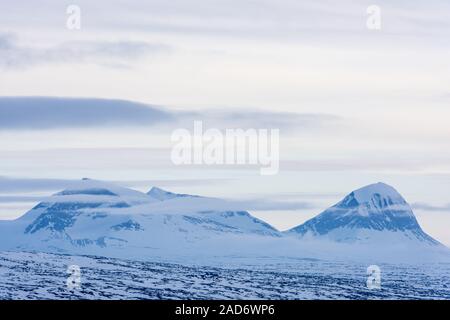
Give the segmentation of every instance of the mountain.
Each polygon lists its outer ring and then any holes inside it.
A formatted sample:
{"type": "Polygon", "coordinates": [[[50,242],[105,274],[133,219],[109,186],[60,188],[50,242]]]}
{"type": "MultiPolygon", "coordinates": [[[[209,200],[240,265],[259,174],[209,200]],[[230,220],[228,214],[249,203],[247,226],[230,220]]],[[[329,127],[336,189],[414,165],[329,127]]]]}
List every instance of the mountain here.
{"type": "Polygon", "coordinates": [[[308,239],[325,239],[339,242],[383,244],[389,243],[412,242],[433,246],[441,244],[425,233],[419,225],[410,207],[403,197],[392,187],[383,183],[375,183],[352,192],[341,201],[303,224],[289,230],[285,233],[308,239]]]}
{"type": "Polygon", "coordinates": [[[197,244],[206,243],[219,239],[246,235],[268,237],[278,237],[282,234],[266,223],[252,216],[247,211],[230,210],[225,202],[219,199],[172,193],[155,187],[147,194],[99,181],[84,179],[75,187],[61,191],[47,198],[17,220],[0,222],[0,248],[8,250],[12,249],[31,250],[71,253],[89,253],[107,255],[115,252],[133,255],[162,254],[167,251],[180,252],[189,250],[197,244]]]}
{"type": "Polygon", "coordinates": [[[281,232],[241,208],[239,204],[216,198],[175,193],[154,187],[147,193],[137,191],[96,180],[83,179],[79,184],[50,196],[15,221],[0,221],[0,250],[49,252],[76,255],[92,255],[134,259],[199,262],[203,259],[208,264],[214,260],[227,264],[238,259],[251,263],[258,261],[264,263],[269,259],[279,262],[288,259],[303,259],[307,258],[333,260],[348,259],[390,261],[438,261],[450,259],[449,250],[424,232],[418,224],[409,206],[397,191],[388,185],[380,183],[361,188],[351,193],[340,202],[309,221],[286,232],[281,232]]]}
{"type": "Polygon", "coordinates": [[[180,194],[167,191],[157,187],[153,187],[147,194],[151,197],[155,199],[160,201],[164,201],[173,199],[178,198],[187,198],[185,197],[192,198],[197,198],[200,196],[185,194],[180,194]]]}

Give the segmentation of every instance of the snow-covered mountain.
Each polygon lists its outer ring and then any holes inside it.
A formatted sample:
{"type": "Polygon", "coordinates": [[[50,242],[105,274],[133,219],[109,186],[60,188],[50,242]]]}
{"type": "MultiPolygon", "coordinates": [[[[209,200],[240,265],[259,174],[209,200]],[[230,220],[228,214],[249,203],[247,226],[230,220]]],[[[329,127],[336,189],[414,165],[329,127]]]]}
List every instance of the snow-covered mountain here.
{"type": "Polygon", "coordinates": [[[211,258],[229,261],[228,257],[251,260],[256,257],[280,259],[284,257],[299,258],[339,259],[345,257],[371,260],[378,256],[391,262],[393,258],[410,259],[433,259],[438,256],[450,258],[449,250],[426,234],[419,226],[408,204],[392,187],[379,183],[354,191],[337,204],[304,224],[282,233],[233,203],[222,199],[174,193],[155,187],[145,193],[99,181],[84,179],[79,184],[47,198],[21,217],[13,221],[0,221],[0,250],[56,252],[68,254],[87,254],[137,259],[190,260],[211,262],[211,258]]]}
{"type": "Polygon", "coordinates": [[[389,243],[394,244],[404,242],[409,242],[435,246],[439,247],[440,243],[425,233],[419,225],[409,205],[393,187],[383,183],[375,183],[352,192],[341,201],[317,216],[298,226],[286,232],[289,234],[311,239],[326,239],[340,242],[359,243],[384,244],[389,243]]]}
{"type": "Polygon", "coordinates": [[[252,216],[246,211],[238,211],[228,210],[225,202],[218,199],[172,193],[155,187],[147,194],[99,181],[84,179],[78,187],[65,190],[46,199],[16,221],[0,221],[0,248],[7,249],[37,250],[76,253],[107,253],[111,251],[142,252],[162,251],[166,250],[179,251],[187,250],[194,243],[232,235],[252,235],[278,237],[282,234],[266,223],[252,216]]]}

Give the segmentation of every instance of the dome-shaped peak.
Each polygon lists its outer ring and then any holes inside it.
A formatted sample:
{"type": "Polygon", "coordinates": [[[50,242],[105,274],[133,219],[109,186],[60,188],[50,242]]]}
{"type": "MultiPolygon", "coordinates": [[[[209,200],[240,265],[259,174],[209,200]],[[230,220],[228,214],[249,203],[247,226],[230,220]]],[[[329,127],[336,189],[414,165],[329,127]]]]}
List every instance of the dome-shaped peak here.
{"type": "Polygon", "coordinates": [[[115,192],[111,191],[111,184],[106,182],[95,180],[88,178],[82,178],[81,181],[77,181],[69,184],[67,188],[62,191],[54,194],[58,196],[71,195],[92,195],[103,196],[101,195],[108,196],[118,196],[115,192]]]}
{"type": "Polygon", "coordinates": [[[383,199],[389,199],[397,203],[399,202],[404,203],[405,201],[401,195],[391,186],[384,183],[380,182],[378,183],[372,184],[353,191],[354,199],[359,203],[365,203],[373,201],[374,197],[376,199],[382,198],[383,199]]]}
{"type": "Polygon", "coordinates": [[[53,195],[56,196],[103,196],[124,197],[131,201],[137,201],[148,202],[148,199],[144,193],[135,190],[120,186],[112,182],[91,179],[87,178],[83,178],[82,180],[70,182],[64,190],[53,195]]]}

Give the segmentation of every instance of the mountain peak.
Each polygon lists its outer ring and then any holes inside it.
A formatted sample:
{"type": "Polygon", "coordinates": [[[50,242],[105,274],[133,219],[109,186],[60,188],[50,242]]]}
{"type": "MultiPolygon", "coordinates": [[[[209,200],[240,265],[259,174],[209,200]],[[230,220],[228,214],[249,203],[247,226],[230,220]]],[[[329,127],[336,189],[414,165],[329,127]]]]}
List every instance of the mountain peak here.
{"type": "Polygon", "coordinates": [[[409,206],[403,197],[392,187],[384,183],[379,182],[379,183],[372,184],[353,191],[349,194],[341,201],[334,206],[343,209],[360,208],[360,210],[353,212],[362,215],[367,215],[371,211],[374,213],[382,213],[382,211],[389,208],[394,209],[400,209],[405,212],[410,210],[409,206]]]}
{"type": "Polygon", "coordinates": [[[198,196],[186,194],[181,194],[170,192],[155,186],[151,188],[151,189],[147,194],[153,198],[160,201],[171,200],[169,199],[188,197],[198,197],[198,196]]]}
{"type": "Polygon", "coordinates": [[[425,233],[419,225],[409,205],[397,191],[392,187],[384,183],[379,182],[356,190],[347,195],[343,200],[303,224],[292,229],[289,232],[304,236],[308,234],[314,236],[326,236],[338,241],[355,241],[359,239],[366,238],[368,234],[374,235],[383,232],[384,236],[392,235],[392,232],[398,235],[402,234],[409,239],[414,239],[431,244],[437,244],[437,242],[425,233]]]}
{"type": "Polygon", "coordinates": [[[67,184],[67,186],[64,190],[54,194],[54,195],[45,201],[50,203],[69,202],[93,202],[91,201],[100,202],[110,201],[114,202],[121,201],[131,203],[145,203],[150,202],[146,194],[141,192],[124,187],[111,182],[84,178],[81,180],[72,182],[67,184]]]}
{"type": "Polygon", "coordinates": [[[353,195],[356,201],[361,204],[371,202],[375,198],[390,199],[396,203],[403,203],[405,202],[402,196],[391,186],[382,182],[377,183],[368,185],[352,192],[353,195]]]}
{"type": "Polygon", "coordinates": [[[89,178],[84,178],[79,181],[70,184],[67,188],[62,191],[55,194],[55,196],[81,195],[104,196],[119,196],[115,192],[111,191],[112,184],[106,182],[94,180],[89,178]]]}

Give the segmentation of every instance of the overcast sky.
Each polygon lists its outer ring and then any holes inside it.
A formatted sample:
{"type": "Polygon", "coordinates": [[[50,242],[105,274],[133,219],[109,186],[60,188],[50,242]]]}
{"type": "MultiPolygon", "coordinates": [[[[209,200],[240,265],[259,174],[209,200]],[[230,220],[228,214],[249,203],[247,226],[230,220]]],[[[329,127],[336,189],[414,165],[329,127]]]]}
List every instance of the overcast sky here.
{"type": "Polygon", "coordinates": [[[432,236],[450,245],[450,147],[450,60],[450,3],[446,1],[353,1],[247,0],[53,1],[0,1],[0,216],[11,219],[31,207],[38,196],[45,196],[71,181],[87,177],[116,181],[144,190],[155,184],[187,193],[255,199],[273,197],[273,203],[255,208],[255,214],[282,229],[301,223],[337,201],[347,193],[366,184],[381,181],[391,184],[413,204],[420,223],[432,236]],[[170,161],[170,133],[174,128],[191,126],[194,119],[215,127],[279,128],[281,136],[280,173],[275,176],[260,176],[258,169],[246,167],[174,167],[170,161]],[[66,26],[68,5],[77,4],[81,10],[81,30],[69,30],[66,26]],[[381,8],[381,30],[367,29],[367,7],[374,4],[381,8]]]}

